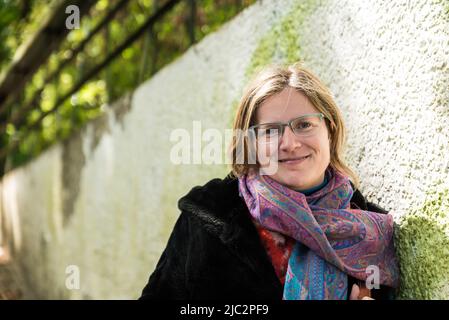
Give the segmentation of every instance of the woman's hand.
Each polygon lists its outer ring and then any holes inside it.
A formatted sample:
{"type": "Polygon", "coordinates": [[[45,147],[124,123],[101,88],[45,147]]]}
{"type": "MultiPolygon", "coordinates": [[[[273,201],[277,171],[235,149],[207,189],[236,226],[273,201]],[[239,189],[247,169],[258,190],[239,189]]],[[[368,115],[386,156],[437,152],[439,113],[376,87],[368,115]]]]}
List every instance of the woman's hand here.
{"type": "Polygon", "coordinates": [[[360,297],[359,298],[360,292],[360,288],[355,283],[352,287],[352,288],[350,296],[350,300],[375,300],[368,296],[360,297]]]}

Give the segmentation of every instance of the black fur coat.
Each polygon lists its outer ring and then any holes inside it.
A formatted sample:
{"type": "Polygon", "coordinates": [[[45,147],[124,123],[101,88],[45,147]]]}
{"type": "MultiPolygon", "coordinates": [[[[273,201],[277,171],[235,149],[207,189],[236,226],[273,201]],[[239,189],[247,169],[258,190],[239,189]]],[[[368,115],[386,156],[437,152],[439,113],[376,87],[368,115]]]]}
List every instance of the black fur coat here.
{"type": "MultiPolygon", "coordinates": [[[[189,193],[178,201],[178,206],[181,212],[158,263],[139,299],[249,299],[282,300],[283,287],[276,274],[269,258],[261,242],[243,199],[239,197],[238,180],[229,176],[224,179],[213,179],[203,186],[194,187],[189,193]]],[[[355,190],[351,202],[351,207],[383,213],[387,213],[377,205],[367,202],[359,191],[355,190]]],[[[372,289],[372,297],[376,299],[386,299],[393,298],[393,289],[382,286],[379,290],[372,289]]],[[[348,297],[353,283],[357,280],[348,275],[348,297]]]]}

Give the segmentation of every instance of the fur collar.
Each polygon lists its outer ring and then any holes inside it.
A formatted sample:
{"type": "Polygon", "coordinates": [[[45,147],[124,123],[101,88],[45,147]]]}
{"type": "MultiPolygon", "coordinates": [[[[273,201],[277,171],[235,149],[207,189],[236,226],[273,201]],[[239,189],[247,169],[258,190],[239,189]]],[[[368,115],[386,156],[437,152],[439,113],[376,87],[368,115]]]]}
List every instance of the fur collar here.
{"type": "Polygon", "coordinates": [[[244,232],[240,228],[249,227],[245,224],[241,225],[242,220],[251,222],[250,217],[244,214],[247,210],[246,204],[243,199],[239,196],[238,187],[238,179],[229,175],[224,179],[215,178],[211,180],[203,186],[196,186],[185,196],[178,201],[179,210],[186,211],[199,221],[202,226],[209,232],[218,236],[225,243],[235,236],[235,233],[244,232]]]}

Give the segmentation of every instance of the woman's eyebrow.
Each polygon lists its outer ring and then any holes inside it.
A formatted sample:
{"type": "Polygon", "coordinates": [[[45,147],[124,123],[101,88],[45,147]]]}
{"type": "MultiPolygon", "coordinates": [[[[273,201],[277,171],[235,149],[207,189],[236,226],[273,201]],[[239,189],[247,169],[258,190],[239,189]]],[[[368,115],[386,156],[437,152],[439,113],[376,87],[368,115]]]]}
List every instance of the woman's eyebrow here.
{"type": "Polygon", "coordinates": [[[280,120],[263,121],[260,121],[259,124],[270,123],[287,123],[287,122],[297,118],[303,117],[304,116],[309,114],[311,113],[304,113],[306,114],[299,115],[284,121],[280,120]]]}

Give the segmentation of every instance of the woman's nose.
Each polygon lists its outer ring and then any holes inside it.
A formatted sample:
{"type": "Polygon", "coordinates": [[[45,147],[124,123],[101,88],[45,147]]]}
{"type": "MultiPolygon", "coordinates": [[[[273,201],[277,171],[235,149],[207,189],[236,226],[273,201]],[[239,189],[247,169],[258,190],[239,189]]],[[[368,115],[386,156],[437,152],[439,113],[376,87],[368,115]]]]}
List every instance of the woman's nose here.
{"type": "Polygon", "coordinates": [[[285,151],[294,149],[301,146],[301,143],[297,136],[295,135],[289,126],[286,126],[284,131],[283,134],[280,139],[279,146],[280,149],[285,151]]]}

